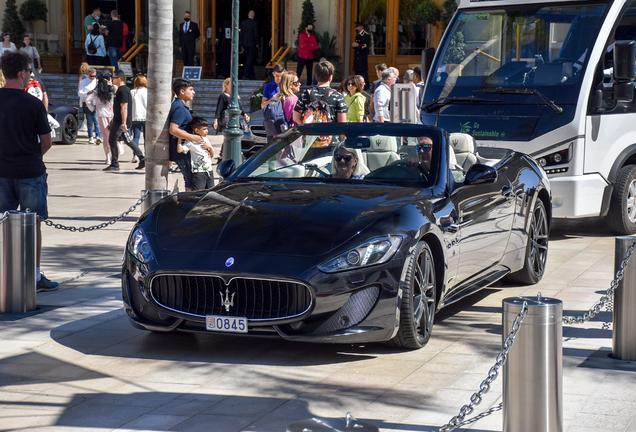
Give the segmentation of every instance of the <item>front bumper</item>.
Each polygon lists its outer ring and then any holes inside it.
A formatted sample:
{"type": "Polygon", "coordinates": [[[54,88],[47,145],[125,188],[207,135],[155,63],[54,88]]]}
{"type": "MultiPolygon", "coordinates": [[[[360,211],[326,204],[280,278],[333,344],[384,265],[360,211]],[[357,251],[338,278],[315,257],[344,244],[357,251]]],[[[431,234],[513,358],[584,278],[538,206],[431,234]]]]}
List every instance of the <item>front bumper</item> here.
{"type": "Polygon", "coordinates": [[[554,177],[549,179],[551,188],[552,198],[553,217],[578,217],[599,216],[601,212],[604,192],[609,183],[600,175],[595,173],[580,176],[562,177],[554,177]]]}

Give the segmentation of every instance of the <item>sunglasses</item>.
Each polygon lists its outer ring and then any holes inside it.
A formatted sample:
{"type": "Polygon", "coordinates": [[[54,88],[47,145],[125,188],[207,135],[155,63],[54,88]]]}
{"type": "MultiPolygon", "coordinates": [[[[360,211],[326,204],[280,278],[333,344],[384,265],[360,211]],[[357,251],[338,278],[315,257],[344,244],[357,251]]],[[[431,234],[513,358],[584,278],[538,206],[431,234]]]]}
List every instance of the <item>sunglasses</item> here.
{"type": "Polygon", "coordinates": [[[292,85],[301,85],[301,82],[299,81],[295,81],[297,82],[292,82],[292,85]]]}
{"type": "Polygon", "coordinates": [[[355,84],[351,82],[347,83],[348,86],[355,86],[355,84]]]}
{"type": "Polygon", "coordinates": [[[344,161],[348,163],[349,162],[352,160],[352,156],[350,155],[334,155],[334,158],[336,162],[339,162],[344,161]]]}
{"type": "Polygon", "coordinates": [[[89,75],[90,78],[96,78],[96,75],[89,75]]]}
{"type": "Polygon", "coordinates": [[[431,151],[432,147],[432,145],[430,144],[417,144],[415,147],[415,148],[417,152],[426,151],[431,151]]]}

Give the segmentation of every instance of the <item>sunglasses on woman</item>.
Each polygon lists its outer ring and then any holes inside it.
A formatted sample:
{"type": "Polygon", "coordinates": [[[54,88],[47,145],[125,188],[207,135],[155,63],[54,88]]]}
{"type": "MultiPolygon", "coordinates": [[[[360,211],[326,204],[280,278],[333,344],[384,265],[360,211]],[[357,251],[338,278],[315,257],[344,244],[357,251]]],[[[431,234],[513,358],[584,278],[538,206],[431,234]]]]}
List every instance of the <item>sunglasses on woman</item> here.
{"type": "Polygon", "coordinates": [[[344,161],[348,163],[349,162],[352,160],[352,156],[350,155],[334,155],[334,158],[336,162],[339,162],[344,161]]]}
{"type": "Polygon", "coordinates": [[[418,152],[425,151],[429,151],[432,149],[432,145],[430,144],[417,144],[415,147],[416,151],[418,152]]]}
{"type": "Polygon", "coordinates": [[[297,82],[292,82],[292,85],[296,86],[300,86],[301,84],[301,82],[299,81],[295,81],[297,82]]]}

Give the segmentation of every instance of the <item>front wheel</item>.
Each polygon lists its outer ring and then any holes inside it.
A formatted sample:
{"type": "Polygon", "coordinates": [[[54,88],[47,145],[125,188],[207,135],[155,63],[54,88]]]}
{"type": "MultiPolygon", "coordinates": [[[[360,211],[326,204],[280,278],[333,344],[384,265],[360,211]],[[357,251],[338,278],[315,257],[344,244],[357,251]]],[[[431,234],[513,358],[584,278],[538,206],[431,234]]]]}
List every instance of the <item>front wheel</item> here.
{"type": "Polygon", "coordinates": [[[608,220],[611,230],[619,235],[628,235],[636,233],[636,165],[628,165],[620,169],[613,191],[608,216],[608,220]]]}
{"type": "Polygon", "coordinates": [[[78,124],[77,119],[74,115],[69,113],[64,118],[60,125],[61,142],[65,144],[71,144],[75,143],[77,137],[78,129],[78,124]]]}
{"type": "Polygon", "coordinates": [[[436,301],[437,283],[435,275],[435,261],[431,250],[428,244],[422,241],[418,244],[412,259],[406,264],[408,266],[402,292],[402,296],[399,314],[400,318],[398,334],[389,342],[394,346],[405,349],[419,349],[426,345],[430,338],[432,330],[436,308],[436,301]]]}
{"type": "Polygon", "coordinates": [[[549,224],[546,210],[542,200],[537,198],[535,206],[532,212],[528,232],[527,246],[524,258],[524,267],[520,270],[508,276],[506,280],[510,282],[526,285],[530,285],[538,283],[542,278],[544,274],[547,260],[549,229],[549,224]]]}

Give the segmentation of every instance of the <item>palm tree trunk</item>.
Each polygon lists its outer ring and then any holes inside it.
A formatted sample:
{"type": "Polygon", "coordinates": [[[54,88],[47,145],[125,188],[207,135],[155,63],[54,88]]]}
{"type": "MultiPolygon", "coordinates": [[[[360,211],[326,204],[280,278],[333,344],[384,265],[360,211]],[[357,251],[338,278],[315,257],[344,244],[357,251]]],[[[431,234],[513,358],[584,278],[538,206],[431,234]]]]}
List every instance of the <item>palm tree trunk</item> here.
{"type": "Polygon", "coordinates": [[[168,174],[169,140],[167,118],[170,110],[171,98],[171,88],[173,64],[173,37],[172,32],[173,0],[149,0],[148,10],[149,14],[148,71],[148,93],[145,144],[146,155],[145,180],[145,186],[147,190],[157,190],[168,189],[168,174]]]}

